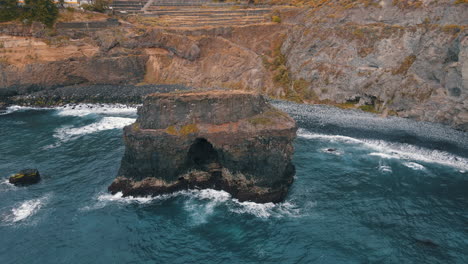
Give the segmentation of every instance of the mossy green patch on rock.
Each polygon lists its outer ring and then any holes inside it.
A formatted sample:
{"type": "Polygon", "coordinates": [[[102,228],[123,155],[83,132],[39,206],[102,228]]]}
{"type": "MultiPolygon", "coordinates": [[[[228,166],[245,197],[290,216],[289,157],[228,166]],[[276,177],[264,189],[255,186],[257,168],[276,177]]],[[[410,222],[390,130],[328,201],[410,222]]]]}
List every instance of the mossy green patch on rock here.
{"type": "Polygon", "coordinates": [[[170,134],[171,135],[177,135],[178,133],[178,132],[175,126],[170,126],[166,128],[166,133],[170,134]]]}
{"type": "Polygon", "coordinates": [[[139,123],[135,122],[136,123],[132,124],[132,127],[133,131],[139,131],[140,130],[140,126],[139,123]]]}
{"type": "Polygon", "coordinates": [[[170,126],[165,129],[166,133],[176,136],[180,135],[185,136],[191,134],[197,133],[199,130],[197,125],[195,124],[188,124],[178,128],[175,126],[170,126]]]}
{"type": "Polygon", "coordinates": [[[377,113],[378,113],[378,112],[373,105],[363,105],[358,108],[366,112],[377,113]]]}
{"type": "Polygon", "coordinates": [[[278,120],[282,120],[289,117],[287,114],[277,109],[272,109],[270,110],[265,112],[259,115],[257,115],[248,119],[247,121],[251,124],[255,126],[262,125],[266,126],[271,125],[281,122],[278,120]]]}
{"type": "Polygon", "coordinates": [[[249,123],[250,123],[255,126],[262,125],[269,125],[274,124],[274,121],[273,121],[269,118],[262,116],[258,117],[255,117],[248,119],[249,123]]]}
{"type": "Polygon", "coordinates": [[[18,174],[13,174],[15,175],[11,176],[11,178],[16,179],[17,179],[17,180],[22,178],[26,176],[27,175],[20,173],[16,173],[18,174]]]}
{"type": "Polygon", "coordinates": [[[195,124],[187,124],[189,125],[182,126],[179,131],[180,134],[185,136],[190,134],[197,133],[199,130],[197,125],[195,124]]]}

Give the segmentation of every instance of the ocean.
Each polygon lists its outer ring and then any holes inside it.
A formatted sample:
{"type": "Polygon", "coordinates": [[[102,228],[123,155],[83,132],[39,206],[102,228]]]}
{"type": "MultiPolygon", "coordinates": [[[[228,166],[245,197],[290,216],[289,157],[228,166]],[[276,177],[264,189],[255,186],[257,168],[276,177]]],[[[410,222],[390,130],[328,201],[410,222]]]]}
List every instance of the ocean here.
{"type": "Polygon", "coordinates": [[[123,153],[122,128],[136,120],[136,108],[122,105],[78,105],[44,109],[12,106],[0,118],[0,263],[302,263],[468,263],[468,134],[440,125],[393,117],[387,118],[364,112],[317,105],[302,105],[274,100],[274,105],[287,112],[297,120],[299,128],[293,161],[296,167],[295,180],[285,201],[278,204],[260,204],[236,201],[227,192],[211,190],[193,190],[155,197],[123,198],[121,194],[111,195],[106,189],[116,176],[123,153]],[[8,176],[24,168],[38,168],[42,177],[41,183],[24,187],[16,187],[8,183],[8,176]]]}

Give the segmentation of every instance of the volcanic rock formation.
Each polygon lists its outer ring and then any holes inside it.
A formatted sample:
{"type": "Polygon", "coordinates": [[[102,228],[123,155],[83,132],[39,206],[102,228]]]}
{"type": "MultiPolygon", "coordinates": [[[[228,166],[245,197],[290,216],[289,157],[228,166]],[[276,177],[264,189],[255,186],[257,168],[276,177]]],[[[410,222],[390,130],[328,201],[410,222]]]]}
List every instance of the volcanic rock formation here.
{"type": "Polygon", "coordinates": [[[147,96],[143,105],[139,109],[137,122],[124,128],[124,138],[126,149],[117,178],[109,187],[109,191],[113,193],[122,192],[124,196],[138,196],[157,195],[186,189],[209,188],[226,191],[241,201],[268,202],[279,202],[284,200],[296,169],[291,162],[293,151],[292,143],[295,137],[297,128],[294,120],[286,114],[272,107],[261,95],[242,91],[211,91],[209,92],[158,93],[147,96]]]}
{"type": "Polygon", "coordinates": [[[17,185],[25,185],[38,183],[40,180],[40,175],[38,170],[36,169],[25,169],[13,175],[9,178],[9,182],[12,184],[17,185]]]}

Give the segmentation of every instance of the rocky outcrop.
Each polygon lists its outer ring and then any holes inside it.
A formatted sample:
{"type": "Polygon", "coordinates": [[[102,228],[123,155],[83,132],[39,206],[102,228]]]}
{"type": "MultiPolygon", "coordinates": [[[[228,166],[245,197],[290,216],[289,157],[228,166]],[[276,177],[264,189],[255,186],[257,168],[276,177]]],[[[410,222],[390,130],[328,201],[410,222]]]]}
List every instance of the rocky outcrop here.
{"type": "Polygon", "coordinates": [[[15,174],[9,178],[9,182],[12,184],[17,185],[21,185],[34,184],[39,182],[40,180],[40,175],[38,170],[36,169],[25,169],[15,174]]]}
{"type": "Polygon", "coordinates": [[[10,65],[0,64],[0,87],[14,88],[19,93],[23,93],[47,89],[59,86],[82,84],[115,84],[136,82],[143,78],[145,70],[145,64],[147,57],[143,56],[124,56],[110,57],[96,56],[89,58],[72,58],[60,61],[31,63],[24,67],[19,67],[15,65],[10,65]]]}
{"type": "Polygon", "coordinates": [[[268,202],[280,202],[285,198],[295,171],[291,159],[293,152],[292,144],[297,128],[294,120],[284,113],[274,108],[260,95],[248,92],[234,91],[212,91],[210,92],[196,92],[153,94],[147,97],[138,111],[139,117],[135,123],[124,128],[124,138],[126,149],[117,178],[108,188],[113,193],[122,192],[124,196],[137,196],[156,195],[191,188],[212,188],[226,191],[241,201],[268,202]]]}

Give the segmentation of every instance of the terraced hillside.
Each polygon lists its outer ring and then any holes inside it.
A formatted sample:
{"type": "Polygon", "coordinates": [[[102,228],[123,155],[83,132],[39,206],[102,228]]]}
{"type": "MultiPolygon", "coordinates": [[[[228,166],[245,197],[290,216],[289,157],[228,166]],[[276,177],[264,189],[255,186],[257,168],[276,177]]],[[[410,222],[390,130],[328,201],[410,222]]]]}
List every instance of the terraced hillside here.
{"type": "Polygon", "coordinates": [[[114,0],[111,4],[112,9],[117,12],[122,13],[142,13],[143,11],[143,7],[147,4],[148,0],[122,0],[124,1],[118,0],[114,0]]]}
{"type": "Polygon", "coordinates": [[[123,13],[141,13],[145,16],[155,18],[158,25],[165,27],[184,27],[193,28],[211,26],[209,27],[221,26],[244,25],[266,22],[270,21],[271,7],[267,6],[249,6],[247,2],[229,3],[221,3],[210,0],[151,0],[147,1],[135,0],[129,0],[125,1],[114,1],[112,6],[115,11],[123,13]]]}

